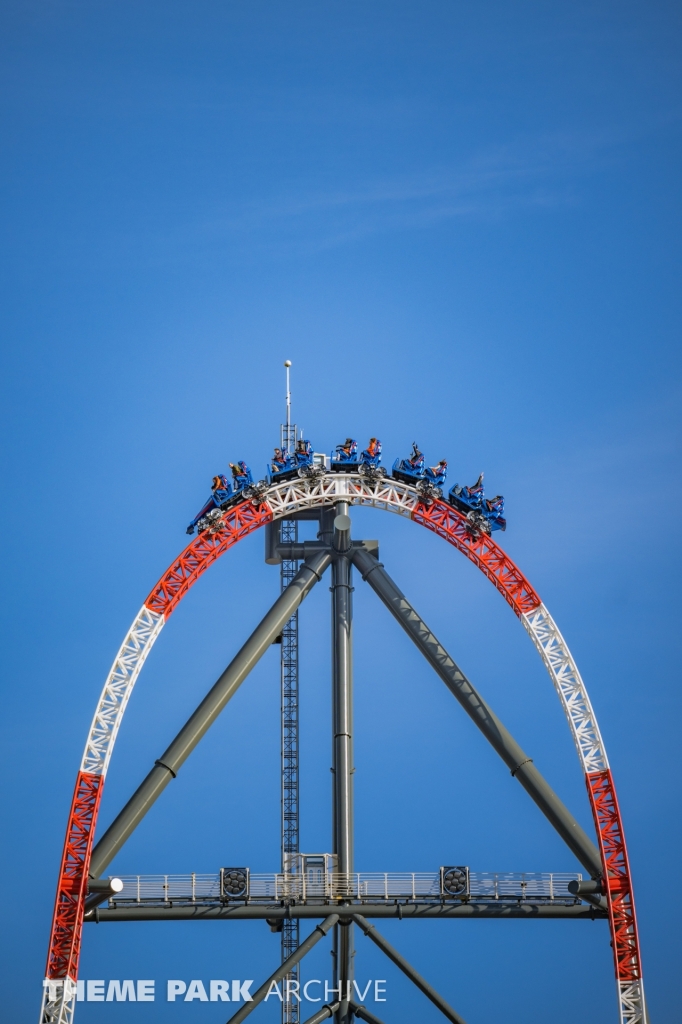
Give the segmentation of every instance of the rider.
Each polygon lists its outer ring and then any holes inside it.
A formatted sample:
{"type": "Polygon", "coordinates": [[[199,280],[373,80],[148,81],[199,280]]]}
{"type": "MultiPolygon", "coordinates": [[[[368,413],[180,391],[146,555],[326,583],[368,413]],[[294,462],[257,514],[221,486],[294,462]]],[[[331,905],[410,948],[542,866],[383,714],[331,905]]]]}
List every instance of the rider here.
{"type": "Polygon", "coordinates": [[[424,455],[419,449],[416,442],[413,442],[412,447],[412,452],[407,461],[411,469],[416,472],[423,470],[424,459],[424,455]]]}
{"type": "Polygon", "coordinates": [[[337,446],[336,450],[340,461],[349,461],[357,454],[357,441],[351,438],[347,438],[343,444],[337,446]]]}
{"type": "Polygon", "coordinates": [[[309,461],[312,454],[312,446],[310,441],[302,439],[296,440],[295,451],[295,455],[296,459],[299,464],[309,461]]]}
{"type": "Polygon", "coordinates": [[[290,459],[288,452],[282,448],[276,447],[274,450],[274,454],[272,460],[272,473],[278,473],[287,469],[290,459]]]}
{"type": "Polygon", "coordinates": [[[248,468],[245,462],[240,461],[236,464],[229,463],[232,472],[233,482],[236,488],[242,488],[248,481],[248,468]]]}
{"type": "Polygon", "coordinates": [[[427,468],[427,475],[436,485],[441,486],[445,481],[447,473],[447,461],[443,458],[436,466],[427,468]]]}
{"type": "Polygon", "coordinates": [[[213,477],[211,490],[212,490],[213,499],[218,505],[229,497],[231,488],[226,476],[222,474],[213,477]]]}
{"type": "Polygon", "coordinates": [[[221,507],[220,506],[231,496],[232,488],[225,475],[221,474],[212,477],[211,496],[187,528],[186,532],[190,535],[194,533],[195,528],[201,519],[202,519],[210,512],[221,507]]]}
{"type": "Polygon", "coordinates": [[[501,517],[504,512],[504,498],[502,495],[498,495],[491,499],[484,499],[484,504],[488,514],[495,518],[501,517]]]}
{"type": "Polygon", "coordinates": [[[381,453],[382,448],[381,443],[376,437],[371,437],[367,448],[363,453],[363,455],[367,455],[370,459],[376,459],[381,453]]]}

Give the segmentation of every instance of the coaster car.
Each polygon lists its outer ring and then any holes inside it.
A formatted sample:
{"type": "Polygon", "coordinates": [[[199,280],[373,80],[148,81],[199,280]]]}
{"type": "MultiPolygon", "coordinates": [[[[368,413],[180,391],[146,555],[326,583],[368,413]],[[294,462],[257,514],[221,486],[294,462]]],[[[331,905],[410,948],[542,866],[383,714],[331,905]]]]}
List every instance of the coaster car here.
{"type": "Polygon", "coordinates": [[[295,444],[294,458],[296,466],[297,475],[302,478],[320,476],[324,471],[324,467],[316,465],[314,461],[314,455],[311,443],[307,440],[299,439],[295,444]]]}
{"type": "Polygon", "coordinates": [[[358,470],[359,474],[372,480],[387,476],[384,468],[380,466],[382,449],[382,445],[379,439],[371,437],[366,449],[362,451],[359,461],[358,470]]]}
{"type": "Polygon", "coordinates": [[[203,532],[206,527],[201,524],[212,511],[220,510],[221,506],[228,503],[233,496],[233,492],[232,487],[225,475],[221,475],[214,476],[212,481],[211,496],[187,528],[187,534],[193,534],[196,527],[199,526],[199,533],[203,532]]]}
{"type": "Polygon", "coordinates": [[[416,485],[425,502],[428,506],[435,500],[440,500],[443,496],[442,486],[445,482],[447,474],[447,461],[443,459],[434,467],[425,466],[423,479],[416,485]]]}
{"type": "Polygon", "coordinates": [[[481,473],[476,483],[469,487],[457,484],[449,492],[448,501],[456,508],[466,516],[469,528],[475,534],[485,533],[489,535],[496,530],[506,530],[506,520],[504,516],[504,499],[502,495],[498,495],[491,499],[486,499],[483,484],[484,473],[481,473]]]}
{"type": "Polygon", "coordinates": [[[413,442],[411,456],[406,459],[396,459],[393,465],[392,472],[392,477],[397,480],[416,486],[424,477],[425,473],[425,458],[415,442],[413,442]]]}
{"type": "Polygon", "coordinates": [[[269,474],[270,483],[279,483],[297,477],[315,477],[324,471],[323,467],[319,467],[315,463],[312,445],[309,440],[300,439],[295,442],[293,455],[284,449],[276,448],[271,464],[269,474]]]}
{"type": "Polygon", "coordinates": [[[287,450],[276,447],[269,467],[269,479],[272,484],[282,482],[297,476],[297,466],[294,458],[287,450]]]}
{"type": "Polygon", "coordinates": [[[339,472],[352,472],[358,470],[360,463],[357,441],[351,438],[347,438],[343,444],[337,446],[331,457],[330,471],[339,472]]]}
{"type": "Polygon", "coordinates": [[[212,481],[211,496],[187,528],[187,534],[193,534],[196,528],[199,534],[210,528],[214,530],[221,519],[220,513],[246,496],[245,491],[253,485],[252,474],[244,461],[229,465],[232,471],[232,482],[228,481],[227,477],[222,474],[215,476],[212,481]]]}
{"type": "Polygon", "coordinates": [[[273,456],[271,460],[270,471],[273,474],[289,471],[293,464],[293,459],[290,453],[285,449],[279,447],[275,447],[273,456]]]}

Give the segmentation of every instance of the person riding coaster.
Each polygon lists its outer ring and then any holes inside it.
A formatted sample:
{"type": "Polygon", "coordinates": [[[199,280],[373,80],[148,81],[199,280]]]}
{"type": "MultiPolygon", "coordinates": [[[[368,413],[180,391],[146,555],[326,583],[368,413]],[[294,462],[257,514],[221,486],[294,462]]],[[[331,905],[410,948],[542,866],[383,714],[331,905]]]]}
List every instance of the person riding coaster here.
{"type": "Polygon", "coordinates": [[[371,437],[367,447],[361,452],[358,468],[359,474],[365,478],[368,482],[374,482],[386,476],[386,470],[380,466],[382,449],[381,441],[375,437],[371,437]]]}
{"type": "Polygon", "coordinates": [[[297,467],[310,466],[313,464],[313,450],[311,442],[302,438],[296,441],[295,446],[294,457],[297,467]]]}
{"type": "Polygon", "coordinates": [[[187,534],[193,534],[196,527],[204,517],[214,510],[219,509],[234,496],[232,486],[225,475],[220,474],[213,477],[211,490],[212,492],[211,496],[203,507],[187,528],[187,534]]]}
{"type": "Polygon", "coordinates": [[[273,475],[288,471],[292,468],[292,458],[288,451],[282,448],[276,447],[271,462],[271,472],[273,475]]]}
{"type": "Polygon", "coordinates": [[[357,453],[357,441],[351,438],[347,438],[343,444],[337,446],[335,450],[336,454],[334,461],[347,462],[356,461],[357,453]]]}
{"type": "Polygon", "coordinates": [[[409,457],[406,461],[412,471],[412,472],[421,474],[424,472],[425,460],[424,454],[420,451],[416,442],[413,442],[411,455],[409,457]]]}
{"type": "Polygon", "coordinates": [[[253,483],[252,475],[250,469],[244,461],[240,461],[236,464],[230,463],[229,465],[232,472],[232,481],[235,492],[236,493],[253,483]]]}
{"type": "Polygon", "coordinates": [[[442,459],[435,467],[426,467],[424,475],[424,479],[430,483],[433,487],[439,488],[444,485],[447,474],[447,461],[442,459]]]}
{"type": "Polygon", "coordinates": [[[361,452],[360,460],[363,465],[370,466],[377,469],[381,460],[382,446],[380,439],[373,437],[369,441],[367,448],[361,452]]]}

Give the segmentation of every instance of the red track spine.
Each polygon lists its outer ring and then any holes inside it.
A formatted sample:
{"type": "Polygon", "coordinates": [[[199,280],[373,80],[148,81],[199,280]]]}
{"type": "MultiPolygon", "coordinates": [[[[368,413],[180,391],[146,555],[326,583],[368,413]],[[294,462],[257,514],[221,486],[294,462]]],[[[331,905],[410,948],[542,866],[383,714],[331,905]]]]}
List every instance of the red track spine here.
{"type": "Polygon", "coordinates": [[[93,841],[95,824],[103,787],[103,776],[79,771],[70,812],[59,877],[48,954],[46,973],[48,979],[69,979],[76,982],[80,950],[84,902],[88,883],[88,871],[93,841]]]}
{"type": "Polygon", "coordinates": [[[621,818],[611,772],[607,769],[586,775],[587,786],[594,817],[605,872],[604,883],[609,909],[616,974],[618,982],[632,982],[641,980],[641,962],[630,871],[621,818]]]}
{"type": "Polygon", "coordinates": [[[222,555],[244,537],[271,521],[274,517],[270,508],[266,503],[256,507],[250,502],[245,502],[225,512],[220,528],[212,532],[207,530],[190,543],[164,574],[145,601],[146,608],[163,615],[166,620],[200,575],[222,555]]]}
{"type": "Polygon", "coordinates": [[[465,517],[450,505],[442,501],[435,501],[430,505],[420,503],[412,513],[412,519],[447,540],[470,559],[497,588],[519,617],[532,611],[541,604],[540,598],[529,582],[514,563],[489,535],[483,533],[473,534],[469,528],[465,517]]]}

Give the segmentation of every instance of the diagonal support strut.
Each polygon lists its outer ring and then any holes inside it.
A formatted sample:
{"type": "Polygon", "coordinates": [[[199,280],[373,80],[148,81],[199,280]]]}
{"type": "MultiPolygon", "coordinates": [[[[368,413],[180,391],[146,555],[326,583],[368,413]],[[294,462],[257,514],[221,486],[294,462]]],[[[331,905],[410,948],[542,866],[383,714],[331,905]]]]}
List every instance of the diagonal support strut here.
{"type": "Polygon", "coordinates": [[[322,921],[313,931],[261,986],[254,995],[251,1001],[245,1004],[228,1020],[227,1024],[240,1024],[266,997],[272,985],[283,979],[291,970],[328,932],[338,922],[339,918],[337,914],[331,914],[322,921]]]}
{"type": "Polygon", "coordinates": [[[322,552],[313,556],[303,564],[294,578],[272,607],[192,715],[94,848],[90,866],[90,877],[98,878],[127,840],[145,815],[226,705],[246,677],[269,648],[310,590],[321,578],[331,560],[329,552],[322,552]]]}
{"type": "Polygon", "coordinates": [[[339,1002],[332,1004],[326,1004],[304,1022],[304,1024],[316,1024],[334,1015],[338,1010],[340,1006],[339,1002]]]}
{"type": "Polygon", "coordinates": [[[361,914],[354,914],[353,919],[359,926],[367,937],[379,947],[387,956],[427,997],[443,1014],[453,1024],[465,1024],[464,1020],[402,956],[377,930],[375,926],[371,924],[361,914]]]}
{"type": "Polygon", "coordinates": [[[361,548],[352,550],[352,560],[362,575],[448,687],[472,720],[487,739],[578,859],[594,878],[600,877],[603,872],[599,851],[517,742],[472,685],[412,606],[376,558],[361,548]]]}
{"type": "Polygon", "coordinates": [[[352,1013],[360,1019],[363,1020],[369,1024],[383,1024],[385,1023],[368,1010],[364,1006],[351,1001],[350,1006],[352,1013]]]}

